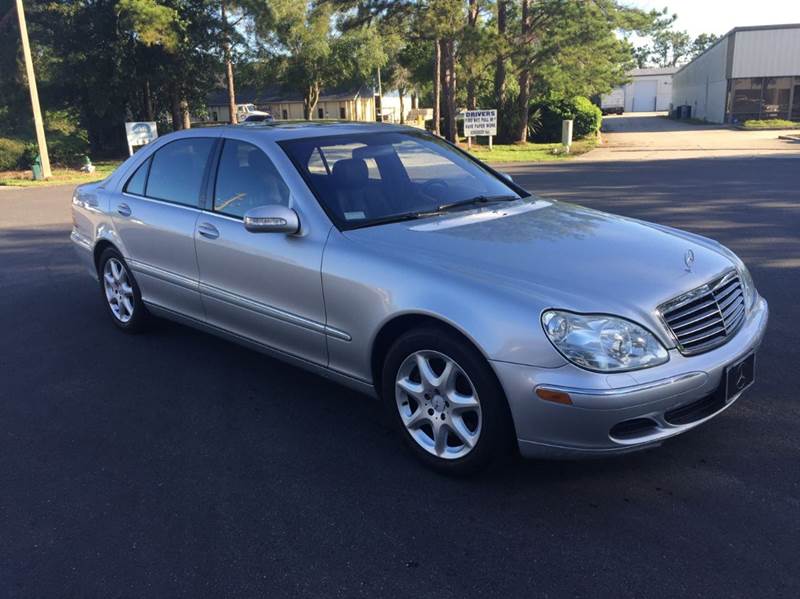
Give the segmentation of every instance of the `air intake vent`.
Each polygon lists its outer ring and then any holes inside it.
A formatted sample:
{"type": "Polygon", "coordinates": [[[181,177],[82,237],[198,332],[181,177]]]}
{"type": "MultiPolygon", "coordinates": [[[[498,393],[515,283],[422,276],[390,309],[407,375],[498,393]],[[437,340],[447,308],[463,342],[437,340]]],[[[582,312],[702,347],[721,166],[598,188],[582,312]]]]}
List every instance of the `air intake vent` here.
{"type": "Polygon", "coordinates": [[[725,343],[738,329],[744,321],[745,307],[744,296],[737,271],[731,270],[719,278],[667,302],[659,307],[662,318],[675,337],[679,351],[685,355],[690,355],[708,351],[725,343]]]}

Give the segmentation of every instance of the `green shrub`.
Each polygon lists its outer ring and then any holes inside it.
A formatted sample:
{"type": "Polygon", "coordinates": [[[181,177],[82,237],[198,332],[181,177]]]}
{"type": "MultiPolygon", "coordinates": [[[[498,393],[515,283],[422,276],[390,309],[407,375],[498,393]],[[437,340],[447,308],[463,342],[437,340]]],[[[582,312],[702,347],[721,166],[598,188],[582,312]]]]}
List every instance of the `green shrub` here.
{"type": "Polygon", "coordinates": [[[551,99],[536,103],[531,107],[531,111],[540,111],[540,123],[532,137],[533,141],[540,142],[557,142],[561,140],[562,120],[573,119],[573,138],[578,139],[598,133],[602,120],[602,114],[600,109],[587,98],[577,96],[572,98],[562,99],[551,99]]]}
{"type": "Polygon", "coordinates": [[[0,137],[0,171],[15,170],[19,168],[28,168],[26,167],[20,167],[20,163],[24,158],[26,146],[26,142],[20,139],[0,137]]]}
{"type": "Polygon", "coordinates": [[[747,120],[743,123],[743,127],[747,129],[793,129],[800,128],[800,123],[782,119],[766,119],[762,120],[754,119],[752,120],[747,120]]]}

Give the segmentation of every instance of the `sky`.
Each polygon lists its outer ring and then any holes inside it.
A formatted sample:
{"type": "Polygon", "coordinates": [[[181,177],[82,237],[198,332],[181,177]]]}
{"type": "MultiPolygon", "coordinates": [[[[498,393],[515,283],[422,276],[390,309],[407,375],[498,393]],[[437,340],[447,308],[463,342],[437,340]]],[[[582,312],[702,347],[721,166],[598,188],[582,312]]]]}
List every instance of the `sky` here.
{"type": "Polygon", "coordinates": [[[675,28],[688,31],[693,37],[704,32],[720,35],[726,33],[734,27],[794,23],[800,23],[800,0],[716,0],[623,0],[624,4],[649,10],[654,9],[660,10],[666,6],[670,14],[677,13],[678,17],[675,28]]]}

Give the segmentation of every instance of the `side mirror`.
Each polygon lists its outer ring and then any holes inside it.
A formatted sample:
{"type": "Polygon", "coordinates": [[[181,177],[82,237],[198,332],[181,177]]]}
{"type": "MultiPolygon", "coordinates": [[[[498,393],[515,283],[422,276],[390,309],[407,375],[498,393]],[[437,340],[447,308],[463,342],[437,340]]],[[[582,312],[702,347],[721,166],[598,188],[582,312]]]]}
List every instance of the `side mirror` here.
{"type": "Polygon", "coordinates": [[[245,229],[253,233],[278,233],[293,234],[298,232],[300,228],[300,223],[298,215],[294,210],[282,205],[264,205],[252,209],[246,212],[243,219],[245,229]]]}
{"type": "Polygon", "coordinates": [[[500,175],[508,181],[513,183],[513,179],[511,175],[507,173],[503,172],[499,172],[500,175]]]}

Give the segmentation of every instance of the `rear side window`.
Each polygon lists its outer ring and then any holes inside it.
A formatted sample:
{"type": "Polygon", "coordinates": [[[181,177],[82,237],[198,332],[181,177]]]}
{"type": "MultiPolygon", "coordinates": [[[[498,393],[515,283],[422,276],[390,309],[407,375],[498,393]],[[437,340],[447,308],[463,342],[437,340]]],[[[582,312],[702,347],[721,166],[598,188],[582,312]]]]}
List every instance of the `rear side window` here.
{"type": "Polygon", "coordinates": [[[152,158],[146,188],[146,196],[193,207],[199,207],[204,173],[215,140],[211,138],[190,138],[173,142],[156,151],[152,158]]]}
{"type": "Polygon", "coordinates": [[[147,179],[147,175],[151,160],[149,159],[139,166],[139,167],[128,181],[125,187],[125,192],[136,195],[145,195],[145,190],[147,179]]]}

